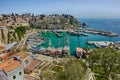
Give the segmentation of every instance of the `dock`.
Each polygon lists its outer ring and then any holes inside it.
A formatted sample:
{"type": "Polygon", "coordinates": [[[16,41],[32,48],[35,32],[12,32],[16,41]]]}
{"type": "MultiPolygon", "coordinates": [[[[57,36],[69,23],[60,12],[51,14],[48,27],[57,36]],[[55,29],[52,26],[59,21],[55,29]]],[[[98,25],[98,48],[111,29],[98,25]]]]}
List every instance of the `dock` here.
{"type": "Polygon", "coordinates": [[[62,37],[62,35],[61,35],[55,31],[51,31],[54,33],[59,37],[62,37]]]}
{"type": "Polygon", "coordinates": [[[99,30],[92,29],[86,28],[79,28],[78,31],[80,31],[88,33],[97,34],[104,35],[112,37],[118,37],[118,34],[112,32],[99,30]]]}
{"type": "Polygon", "coordinates": [[[97,47],[106,47],[110,45],[110,44],[114,44],[114,42],[108,41],[87,41],[87,44],[95,45],[97,47]]]}

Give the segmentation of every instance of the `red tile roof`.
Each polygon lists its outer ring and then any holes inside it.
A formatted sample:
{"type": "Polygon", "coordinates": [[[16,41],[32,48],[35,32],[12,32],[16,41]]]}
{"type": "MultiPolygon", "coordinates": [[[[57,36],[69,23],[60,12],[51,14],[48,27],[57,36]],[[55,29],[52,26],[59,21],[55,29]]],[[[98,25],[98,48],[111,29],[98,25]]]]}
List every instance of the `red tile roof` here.
{"type": "Polygon", "coordinates": [[[0,64],[0,70],[4,70],[6,73],[17,68],[21,65],[20,61],[16,60],[13,58],[11,59],[10,59],[0,64]]]}
{"type": "Polygon", "coordinates": [[[32,59],[30,64],[24,69],[27,70],[32,71],[40,64],[40,60],[34,59],[32,59]]]}
{"type": "Polygon", "coordinates": [[[25,79],[28,80],[39,80],[37,79],[36,78],[29,75],[25,75],[25,79]]]}
{"type": "Polygon", "coordinates": [[[0,51],[3,50],[5,50],[7,48],[3,46],[0,46],[0,51]]]}
{"type": "Polygon", "coordinates": [[[0,24],[0,26],[6,26],[4,24],[0,24]]]}
{"type": "Polygon", "coordinates": [[[8,60],[9,56],[8,58],[9,53],[0,53],[1,55],[0,56],[0,60],[4,60],[4,61],[8,60]]]}

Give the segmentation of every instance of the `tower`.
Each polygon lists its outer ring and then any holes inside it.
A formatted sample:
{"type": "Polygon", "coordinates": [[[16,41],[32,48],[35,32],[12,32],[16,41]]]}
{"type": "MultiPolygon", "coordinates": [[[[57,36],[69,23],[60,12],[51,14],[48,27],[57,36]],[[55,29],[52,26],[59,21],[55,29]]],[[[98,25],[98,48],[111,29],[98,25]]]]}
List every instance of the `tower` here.
{"type": "Polygon", "coordinates": [[[70,56],[70,52],[69,43],[69,39],[67,34],[66,38],[64,50],[64,51],[65,56],[66,54],[70,56]]]}

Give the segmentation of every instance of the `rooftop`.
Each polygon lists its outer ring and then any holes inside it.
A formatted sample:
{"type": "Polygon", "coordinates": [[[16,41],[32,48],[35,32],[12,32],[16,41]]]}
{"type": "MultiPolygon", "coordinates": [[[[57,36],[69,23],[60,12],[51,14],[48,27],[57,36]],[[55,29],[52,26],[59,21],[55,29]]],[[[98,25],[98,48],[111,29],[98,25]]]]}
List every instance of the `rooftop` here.
{"type": "Polygon", "coordinates": [[[4,24],[0,24],[0,26],[6,26],[4,24]]]}
{"type": "Polygon", "coordinates": [[[16,69],[17,68],[21,65],[20,61],[17,60],[13,58],[10,59],[0,64],[0,70],[2,70],[6,72],[6,73],[11,71],[12,70],[16,69]]]}
{"type": "Polygon", "coordinates": [[[32,71],[41,63],[41,61],[36,59],[32,59],[30,64],[24,69],[32,71]]]}
{"type": "Polygon", "coordinates": [[[0,51],[2,51],[6,49],[6,47],[2,46],[0,46],[0,51]]]}

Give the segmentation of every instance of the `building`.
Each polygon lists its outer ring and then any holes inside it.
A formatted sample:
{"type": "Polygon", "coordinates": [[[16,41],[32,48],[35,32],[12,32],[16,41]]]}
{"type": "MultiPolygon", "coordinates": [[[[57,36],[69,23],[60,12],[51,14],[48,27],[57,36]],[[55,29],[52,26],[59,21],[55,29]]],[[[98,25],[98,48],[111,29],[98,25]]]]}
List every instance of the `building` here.
{"type": "Polygon", "coordinates": [[[42,62],[39,60],[35,59],[31,59],[29,64],[25,67],[25,73],[29,74],[33,72],[42,62]]]}
{"type": "Polygon", "coordinates": [[[0,14],[0,20],[4,19],[3,18],[2,14],[1,16],[0,14]]]}
{"type": "Polygon", "coordinates": [[[2,46],[0,46],[0,53],[4,52],[6,49],[6,47],[2,46]]]}
{"type": "Polygon", "coordinates": [[[19,57],[16,57],[12,58],[0,64],[0,80],[24,80],[24,68],[22,63],[19,57]]]}
{"type": "Polygon", "coordinates": [[[8,31],[5,25],[0,24],[0,45],[6,45],[8,41],[8,31]]]}
{"type": "Polygon", "coordinates": [[[34,77],[29,75],[25,75],[25,80],[40,80],[34,77]]]}
{"type": "Polygon", "coordinates": [[[0,53],[0,63],[1,63],[9,59],[9,57],[8,59],[9,53],[0,53]]]}

